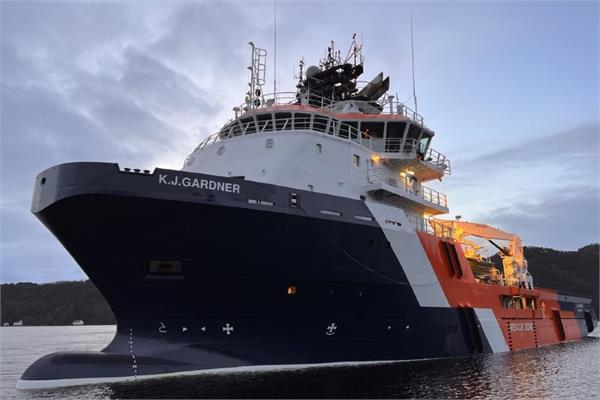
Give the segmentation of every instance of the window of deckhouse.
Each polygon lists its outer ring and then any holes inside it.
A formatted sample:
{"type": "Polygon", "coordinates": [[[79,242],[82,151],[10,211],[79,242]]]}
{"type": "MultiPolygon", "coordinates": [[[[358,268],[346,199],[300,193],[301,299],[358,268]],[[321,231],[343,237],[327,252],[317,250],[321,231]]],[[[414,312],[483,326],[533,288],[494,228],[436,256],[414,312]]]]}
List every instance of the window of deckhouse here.
{"type": "Polygon", "coordinates": [[[534,297],[524,296],[514,296],[500,295],[500,303],[503,308],[520,309],[536,309],[536,300],[534,297]]]}
{"type": "Polygon", "coordinates": [[[328,118],[319,115],[315,115],[313,123],[313,130],[321,132],[325,132],[327,126],[328,120],[328,118]]]}
{"type": "Polygon", "coordinates": [[[365,121],[361,121],[361,128],[362,134],[368,137],[379,138],[383,138],[385,126],[385,123],[381,121],[377,122],[365,121]]]}
{"type": "Polygon", "coordinates": [[[410,124],[407,136],[407,139],[412,139],[413,141],[418,140],[421,135],[423,128],[414,123],[410,124]]]}
{"type": "Polygon", "coordinates": [[[340,137],[347,138],[358,138],[358,122],[356,121],[342,121],[340,126],[339,135],[340,137]]]}
{"type": "Polygon", "coordinates": [[[424,133],[420,140],[419,145],[419,152],[424,154],[427,149],[429,143],[431,139],[431,136],[424,133]]]}
{"type": "Polygon", "coordinates": [[[387,127],[387,129],[386,138],[391,139],[401,139],[403,136],[406,124],[407,123],[399,122],[388,122],[387,127]]]}
{"type": "Polygon", "coordinates": [[[385,149],[385,151],[392,152],[396,152],[400,150],[400,148],[406,125],[406,123],[402,122],[388,122],[387,127],[385,149]]]}
{"type": "Polygon", "coordinates": [[[290,130],[293,128],[292,125],[292,117],[291,113],[275,113],[275,117],[276,129],[279,130],[290,130]]]}
{"type": "Polygon", "coordinates": [[[245,134],[251,134],[256,132],[256,127],[255,122],[253,117],[249,117],[251,118],[246,118],[241,120],[242,128],[242,132],[245,134]]]}
{"type": "Polygon", "coordinates": [[[270,112],[266,114],[260,114],[256,116],[258,124],[258,130],[259,132],[272,131],[273,129],[273,116],[270,112]]]}
{"type": "Polygon", "coordinates": [[[311,116],[310,114],[300,113],[295,113],[294,116],[294,129],[303,130],[308,130],[310,126],[310,120],[311,116]]]}
{"type": "Polygon", "coordinates": [[[332,119],[330,122],[329,128],[327,132],[326,133],[334,136],[338,134],[339,130],[340,121],[335,119],[332,119]]]}

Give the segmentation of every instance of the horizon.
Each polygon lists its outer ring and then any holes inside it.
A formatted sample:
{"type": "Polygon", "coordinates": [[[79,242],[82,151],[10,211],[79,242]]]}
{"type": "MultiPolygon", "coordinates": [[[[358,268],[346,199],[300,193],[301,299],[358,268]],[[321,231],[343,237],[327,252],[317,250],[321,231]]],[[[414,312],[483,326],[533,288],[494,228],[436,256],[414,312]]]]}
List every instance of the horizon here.
{"type": "MultiPolygon", "coordinates": [[[[298,59],[303,55],[306,67],[317,63],[332,39],[344,53],[354,32],[364,43],[365,72],[361,79],[369,80],[381,70],[391,78],[390,91],[412,108],[409,14],[414,18],[415,70],[419,112],[436,134],[432,146],[450,158],[454,173],[431,187],[448,195],[451,212],[446,217],[486,223],[521,236],[525,246],[569,251],[600,243],[600,195],[599,4],[595,2],[443,3],[373,2],[380,7],[361,7],[361,3],[321,3],[321,14],[313,16],[307,3],[283,2],[277,6],[277,78],[279,90],[293,90],[298,59]]],[[[231,108],[242,102],[246,84],[250,40],[267,51],[267,93],[273,81],[273,11],[271,2],[68,3],[2,2],[2,39],[1,248],[1,283],[69,281],[88,278],[63,247],[29,211],[35,174],[53,165],[71,161],[104,161],[151,170],[155,167],[178,169],[195,146],[232,116],[231,108]]]]}

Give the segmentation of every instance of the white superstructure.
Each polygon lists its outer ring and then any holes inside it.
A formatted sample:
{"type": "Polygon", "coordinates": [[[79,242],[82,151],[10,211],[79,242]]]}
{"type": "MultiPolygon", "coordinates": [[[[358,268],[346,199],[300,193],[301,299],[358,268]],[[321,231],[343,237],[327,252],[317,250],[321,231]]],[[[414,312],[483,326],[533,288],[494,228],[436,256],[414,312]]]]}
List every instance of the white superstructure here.
{"type": "Polygon", "coordinates": [[[218,132],[204,139],[186,160],[182,170],[224,176],[242,176],[249,180],[358,199],[369,199],[402,209],[415,227],[425,230],[430,228],[426,221],[429,216],[448,213],[447,196],[424,185],[428,180],[441,179],[450,172],[450,160],[430,146],[435,133],[426,127],[422,117],[390,96],[385,95],[390,79],[380,74],[360,90],[355,88],[357,80],[343,78],[344,67],[350,66],[362,73],[362,64],[345,64],[334,58],[321,62],[321,67],[312,66],[307,69],[306,78],[301,76],[297,92],[264,95],[260,83],[264,81],[263,52],[252,45],[252,56],[250,90],[243,105],[234,109],[236,115],[218,132]],[[322,81],[328,79],[333,83],[336,78],[340,81],[327,87],[335,88],[345,84],[350,88],[348,92],[327,97],[323,97],[322,81]],[[317,82],[322,85],[313,91],[310,82],[317,82]],[[324,79],[318,80],[319,74],[323,75],[324,79]]]}

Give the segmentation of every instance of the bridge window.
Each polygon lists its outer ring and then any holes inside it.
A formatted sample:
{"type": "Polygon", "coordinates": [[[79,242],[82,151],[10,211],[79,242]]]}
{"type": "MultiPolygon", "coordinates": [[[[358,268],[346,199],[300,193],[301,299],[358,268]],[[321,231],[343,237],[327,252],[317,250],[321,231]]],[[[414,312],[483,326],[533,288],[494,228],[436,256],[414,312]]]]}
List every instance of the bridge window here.
{"type": "Polygon", "coordinates": [[[339,136],[345,138],[358,138],[358,122],[356,121],[342,121],[339,132],[339,136]]]}
{"type": "Polygon", "coordinates": [[[273,118],[272,114],[268,113],[270,114],[263,114],[257,115],[258,129],[259,132],[272,131],[273,129],[273,118]]]}
{"type": "Polygon", "coordinates": [[[242,126],[242,132],[245,134],[251,134],[256,132],[256,126],[254,120],[254,118],[249,118],[241,120],[242,126]]]}
{"type": "Polygon", "coordinates": [[[361,122],[361,131],[365,134],[375,138],[382,138],[384,133],[384,122],[363,122],[365,121],[361,122]]]}
{"type": "Polygon", "coordinates": [[[310,114],[300,113],[296,113],[294,116],[294,129],[308,130],[310,127],[310,114]]]}
{"type": "Polygon", "coordinates": [[[424,134],[419,143],[419,152],[423,154],[424,154],[428,146],[431,139],[431,136],[428,136],[424,134]]]}
{"type": "Polygon", "coordinates": [[[340,121],[338,120],[332,119],[330,122],[330,124],[329,129],[327,133],[335,136],[339,130],[340,121]]]}
{"type": "Polygon", "coordinates": [[[387,129],[386,138],[401,139],[403,136],[406,123],[394,122],[388,122],[387,129]]]}
{"type": "Polygon", "coordinates": [[[409,127],[407,138],[417,140],[420,136],[422,132],[423,129],[415,124],[411,124],[409,127]]]}
{"type": "Polygon", "coordinates": [[[279,130],[290,130],[293,128],[292,125],[292,117],[291,113],[276,113],[275,116],[276,129],[279,130]]]}
{"type": "Polygon", "coordinates": [[[313,129],[317,131],[324,132],[327,126],[328,120],[328,118],[321,116],[316,115],[314,118],[313,127],[313,129]]]}

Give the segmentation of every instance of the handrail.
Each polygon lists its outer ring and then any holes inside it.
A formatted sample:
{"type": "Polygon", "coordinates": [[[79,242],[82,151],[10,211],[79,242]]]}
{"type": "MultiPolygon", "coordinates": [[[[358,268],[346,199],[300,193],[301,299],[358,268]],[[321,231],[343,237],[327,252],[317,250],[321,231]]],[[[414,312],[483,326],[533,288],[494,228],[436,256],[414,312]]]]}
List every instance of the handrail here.
{"type": "Polygon", "coordinates": [[[367,172],[367,179],[369,183],[376,184],[384,183],[391,186],[402,190],[413,195],[423,199],[433,204],[448,208],[447,195],[418,183],[409,175],[404,176],[395,174],[391,171],[386,170],[382,167],[377,167],[375,168],[370,168],[367,172]]]}
{"type": "Polygon", "coordinates": [[[452,239],[452,228],[438,223],[434,218],[428,218],[417,215],[410,213],[407,214],[410,223],[414,226],[416,230],[424,232],[429,234],[435,236],[445,239],[452,239]]]}
{"type": "Polygon", "coordinates": [[[303,105],[338,112],[344,110],[344,106],[350,103],[354,103],[358,107],[371,112],[363,112],[369,114],[392,115],[396,115],[404,117],[424,127],[424,118],[419,114],[403,103],[385,95],[376,101],[353,100],[353,99],[338,101],[334,101],[328,98],[313,94],[309,92],[304,93],[294,92],[276,92],[262,95],[262,99],[257,105],[250,103],[243,103],[235,108],[242,114],[236,115],[236,118],[243,116],[247,113],[276,106],[303,105]],[[373,104],[377,104],[380,107],[374,107],[373,104]]]}
{"type": "Polygon", "coordinates": [[[373,137],[361,131],[355,126],[342,122],[336,119],[314,114],[309,117],[298,117],[292,113],[290,117],[276,118],[271,118],[260,120],[253,116],[243,123],[241,117],[231,123],[224,126],[220,131],[213,134],[204,139],[185,160],[185,164],[189,164],[192,157],[196,152],[216,142],[222,141],[232,137],[250,134],[291,130],[307,130],[328,134],[352,141],[374,152],[403,154],[408,158],[413,157],[431,165],[446,174],[450,173],[450,162],[444,155],[429,147],[424,155],[419,153],[420,143],[414,139],[407,139],[403,145],[400,138],[390,138],[386,139],[373,137]]]}

